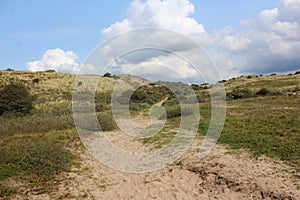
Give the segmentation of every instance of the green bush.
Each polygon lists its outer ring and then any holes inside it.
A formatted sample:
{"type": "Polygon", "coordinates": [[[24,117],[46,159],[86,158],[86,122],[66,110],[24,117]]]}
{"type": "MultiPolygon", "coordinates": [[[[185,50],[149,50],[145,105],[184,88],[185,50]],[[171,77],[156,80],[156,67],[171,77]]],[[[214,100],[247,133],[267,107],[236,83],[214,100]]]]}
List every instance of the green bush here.
{"type": "Polygon", "coordinates": [[[23,114],[29,114],[30,112],[33,108],[33,104],[34,98],[30,94],[26,86],[20,84],[16,84],[12,83],[12,84],[6,86],[0,93],[0,115],[4,114],[5,113],[12,113],[25,115],[23,114]]]}
{"type": "Polygon", "coordinates": [[[234,89],[232,92],[227,93],[227,99],[229,100],[233,100],[247,98],[253,97],[256,95],[248,88],[238,88],[234,89]]]}
{"type": "Polygon", "coordinates": [[[194,113],[192,109],[187,107],[184,107],[181,111],[181,109],[180,105],[176,105],[176,106],[167,107],[166,110],[166,115],[164,114],[159,117],[160,120],[167,118],[173,118],[183,116],[188,116],[193,114],[194,113]]]}
{"type": "Polygon", "coordinates": [[[260,96],[265,96],[271,94],[272,94],[272,92],[266,88],[263,88],[259,90],[256,94],[260,96]]]}
{"type": "Polygon", "coordinates": [[[275,95],[280,95],[282,94],[278,91],[272,91],[266,88],[262,88],[255,94],[259,96],[275,95]]]}

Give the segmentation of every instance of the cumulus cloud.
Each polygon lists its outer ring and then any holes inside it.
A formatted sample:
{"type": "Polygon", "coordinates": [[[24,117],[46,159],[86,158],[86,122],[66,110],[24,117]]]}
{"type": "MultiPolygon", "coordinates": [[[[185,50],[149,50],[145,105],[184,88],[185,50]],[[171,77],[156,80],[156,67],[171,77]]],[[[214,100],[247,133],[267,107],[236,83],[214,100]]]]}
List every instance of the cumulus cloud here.
{"type": "MultiPolygon", "coordinates": [[[[144,1],[138,0],[134,0],[128,8],[126,18],[120,22],[117,22],[106,28],[102,29],[102,37],[106,39],[123,32],[137,28],[152,27],[162,28],[172,30],[188,36],[203,45],[213,61],[218,67],[220,75],[224,78],[228,78],[242,74],[251,73],[265,73],[295,71],[300,69],[300,0],[280,0],[279,4],[276,8],[265,10],[258,14],[256,19],[246,19],[241,21],[241,26],[243,26],[243,32],[237,32],[233,30],[228,26],[221,30],[210,33],[206,32],[202,24],[194,19],[192,15],[195,11],[194,5],[188,0],[150,0],[144,1]]],[[[147,51],[130,56],[115,65],[122,69],[127,69],[130,65],[135,66],[143,65],[148,67],[161,65],[162,61],[171,66],[184,77],[195,77],[195,72],[185,65],[177,61],[171,63],[172,58],[159,52],[151,52],[147,51]]],[[[158,39],[162,47],[171,48],[178,52],[192,53],[192,47],[184,45],[180,40],[176,41],[178,47],[174,48],[174,41],[172,37],[164,37],[164,40],[158,39]]],[[[128,38],[124,39],[121,45],[129,47],[136,45],[131,43],[148,44],[144,37],[150,37],[143,35],[134,35],[134,38],[128,38]]],[[[113,44],[107,47],[108,55],[111,49],[117,49],[119,44],[113,44]]],[[[161,39],[161,35],[151,35],[152,38],[156,37],[161,39]]],[[[157,67],[153,67],[153,71],[157,71],[157,67]]],[[[143,71],[152,71],[144,68],[143,71]]]]}
{"type": "Polygon", "coordinates": [[[28,69],[32,71],[43,71],[51,69],[62,72],[77,72],[78,70],[78,63],[76,63],[77,58],[78,58],[76,54],[74,52],[70,51],[65,51],[61,49],[57,48],[51,50],[47,50],[42,57],[41,60],[29,62],[26,65],[27,69],[28,69]]]}
{"type": "Polygon", "coordinates": [[[241,34],[232,34],[225,37],[221,42],[223,47],[231,52],[245,55],[247,57],[247,61],[243,68],[240,68],[241,72],[263,73],[278,72],[282,72],[298,70],[300,66],[300,59],[299,55],[300,51],[300,0],[281,0],[279,6],[276,8],[262,11],[253,27],[245,33],[241,34]]]}
{"type": "MultiPolygon", "coordinates": [[[[194,5],[188,0],[150,0],[144,1],[138,0],[134,0],[128,8],[126,18],[120,22],[117,22],[106,28],[102,29],[102,38],[106,39],[118,34],[124,32],[137,28],[162,28],[178,32],[184,35],[201,34],[206,34],[204,27],[193,18],[191,16],[195,11],[194,5]]],[[[148,49],[144,51],[137,51],[124,57],[116,62],[115,65],[120,67],[123,73],[131,68],[140,73],[143,71],[142,75],[147,76],[144,72],[147,72],[154,79],[161,79],[162,74],[167,80],[179,80],[179,77],[184,78],[191,78],[197,76],[197,72],[185,63],[184,61],[174,57],[174,55],[160,51],[148,49]],[[172,66],[172,70],[167,70],[165,66],[172,66]],[[135,69],[140,66],[144,66],[142,70],[135,69]]],[[[154,41],[156,47],[160,49],[172,50],[172,54],[177,52],[182,53],[191,53],[195,47],[195,44],[186,41],[186,37],[181,37],[173,33],[168,34],[164,31],[157,31],[145,30],[144,32],[132,33],[124,36],[124,39],[119,39],[111,43],[105,49],[104,47],[106,57],[117,57],[119,48],[122,53],[124,48],[129,49],[141,47],[151,47],[154,41]],[[112,49],[116,55],[111,55],[112,49]]]]}
{"type": "Polygon", "coordinates": [[[138,0],[134,0],[131,4],[127,11],[127,16],[123,21],[114,23],[114,24],[107,28],[105,28],[101,31],[104,39],[106,39],[121,32],[130,30],[134,28],[153,27],[158,27],[168,29],[179,32],[183,34],[204,33],[205,31],[204,27],[191,17],[195,10],[194,5],[188,0],[149,0],[145,2],[138,0]]]}

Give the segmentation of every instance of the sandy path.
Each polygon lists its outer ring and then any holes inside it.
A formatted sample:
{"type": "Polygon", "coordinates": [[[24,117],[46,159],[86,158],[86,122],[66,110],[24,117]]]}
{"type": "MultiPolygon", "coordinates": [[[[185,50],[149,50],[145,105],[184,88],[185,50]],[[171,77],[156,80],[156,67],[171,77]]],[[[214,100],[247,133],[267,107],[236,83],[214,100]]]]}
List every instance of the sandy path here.
{"type": "MultiPolygon", "coordinates": [[[[125,173],[109,168],[93,158],[86,150],[81,148],[74,150],[74,143],[70,148],[81,157],[81,164],[73,169],[72,172],[62,174],[56,191],[46,194],[36,194],[33,192],[27,192],[21,199],[103,199],[108,200],[113,199],[192,199],[257,199],[300,199],[300,180],[295,178],[296,171],[280,162],[267,158],[251,158],[246,152],[232,153],[223,146],[217,145],[214,149],[208,156],[201,160],[197,155],[197,150],[201,144],[200,140],[195,140],[193,144],[188,150],[185,155],[174,163],[161,170],[150,173],[138,174],[125,173]]],[[[150,146],[146,147],[133,137],[131,137],[119,131],[105,133],[109,139],[118,146],[129,151],[138,152],[150,151],[150,146]]],[[[80,143],[79,139],[75,142],[77,147],[80,143]]],[[[139,123],[143,123],[142,119],[139,123]]]]}
{"type": "Polygon", "coordinates": [[[132,174],[120,172],[103,165],[91,157],[88,152],[84,151],[81,155],[82,160],[80,168],[74,169],[72,173],[67,173],[63,175],[65,179],[61,181],[57,191],[45,196],[33,195],[28,199],[117,199],[296,199],[300,199],[300,181],[292,176],[293,169],[279,162],[276,162],[268,158],[262,158],[254,159],[249,157],[246,153],[234,154],[230,154],[226,148],[222,146],[218,146],[206,157],[202,161],[198,158],[195,150],[199,142],[195,142],[194,144],[182,158],[171,165],[161,170],[155,172],[143,174],[132,174]]]}

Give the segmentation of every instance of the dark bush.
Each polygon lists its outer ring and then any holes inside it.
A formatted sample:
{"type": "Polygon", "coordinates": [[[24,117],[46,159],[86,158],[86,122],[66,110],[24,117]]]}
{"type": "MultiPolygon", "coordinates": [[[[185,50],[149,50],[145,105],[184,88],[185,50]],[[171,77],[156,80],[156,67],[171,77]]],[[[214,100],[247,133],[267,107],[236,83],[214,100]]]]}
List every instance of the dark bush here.
{"type": "Polygon", "coordinates": [[[226,83],[228,81],[226,80],[221,80],[216,83],[226,83]]]}
{"type": "Polygon", "coordinates": [[[266,88],[263,88],[259,90],[256,94],[260,96],[265,96],[271,94],[272,94],[272,92],[266,88]]]}
{"type": "Polygon", "coordinates": [[[34,84],[38,84],[40,80],[37,78],[36,78],[32,80],[33,85],[34,84]]]}
{"type": "Polygon", "coordinates": [[[277,91],[272,91],[266,88],[262,88],[255,94],[259,96],[275,95],[282,95],[281,92],[277,91]]]}
{"type": "Polygon", "coordinates": [[[51,69],[49,70],[44,71],[50,73],[55,73],[57,71],[52,69],[51,69]]]}
{"type": "Polygon", "coordinates": [[[108,72],[103,75],[105,77],[111,77],[111,74],[108,72]]]}
{"type": "Polygon", "coordinates": [[[300,74],[300,71],[296,71],[298,72],[295,72],[295,75],[300,74]]]}
{"type": "Polygon", "coordinates": [[[193,84],[191,85],[192,89],[196,91],[200,89],[200,86],[196,84],[193,84]]]}
{"type": "Polygon", "coordinates": [[[248,88],[244,88],[240,89],[241,88],[237,88],[235,89],[231,92],[227,94],[227,99],[231,100],[231,99],[235,100],[237,99],[248,98],[253,97],[255,96],[252,91],[248,88]]]}
{"type": "Polygon", "coordinates": [[[33,104],[34,98],[30,94],[26,86],[20,84],[16,84],[12,83],[4,88],[0,93],[0,115],[4,114],[4,113],[25,114],[29,114],[30,112],[33,108],[33,104]]]}

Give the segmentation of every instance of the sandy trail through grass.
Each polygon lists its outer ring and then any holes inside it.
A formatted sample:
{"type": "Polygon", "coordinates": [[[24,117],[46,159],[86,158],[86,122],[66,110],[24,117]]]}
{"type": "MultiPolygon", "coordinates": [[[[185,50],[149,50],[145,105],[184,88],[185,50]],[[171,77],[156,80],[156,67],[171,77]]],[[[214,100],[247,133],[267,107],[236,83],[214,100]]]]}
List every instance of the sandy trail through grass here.
{"type": "MultiPolygon", "coordinates": [[[[300,186],[299,173],[292,168],[279,161],[275,161],[267,157],[252,158],[246,152],[240,151],[232,151],[218,144],[208,156],[200,160],[197,154],[202,140],[196,139],[185,155],[174,163],[161,170],[155,171],[150,173],[138,174],[125,173],[110,168],[102,164],[91,156],[87,150],[80,148],[75,151],[81,158],[80,165],[73,168],[71,172],[63,174],[57,190],[49,194],[44,194],[38,195],[29,192],[25,196],[29,199],[136,199],[296,199],[300,199],[300,186]]],[[[129,151],[140,152],[146,152],[152,150],[149,145],[145,146],[142,142],[119,131],[114,131],[105,133],[113,143],[118,146],[129,151]]],[[[139,115],[136,120],[142,121],[139,115]]]]}
{"type": "Polygon", "coordinates": [[[80,169],[74,169],[72,173],[65,174],[66,180],[62,181],[60,185],[59,190],[51,195],[51,197],[73,199],[210,199],[214,198],[221,199],[300,199],[300,193],[299,191],[300,183],[292,174],[294,170],[283,164],[264,157],[256,159],[250,158],[247,153],[232,154],[222,146],[217,146],[207,157],[202,160],[198,158],[195,150],[198,147],[199,141],[194,144],[182,158],[171,165],[161,170],[150,173],[142,174],[133,174],[120,172],[103,165],[98,161],[92,158],[87,152],[83,152],[82,157],[82,164],[80,169]]]}

